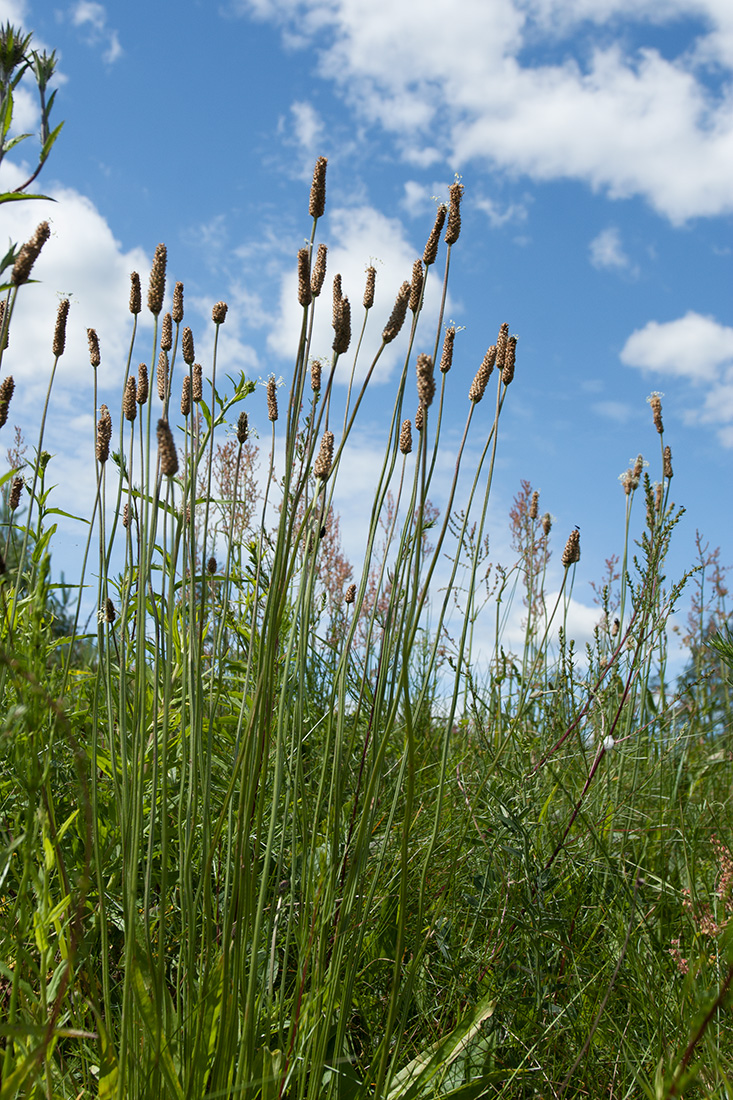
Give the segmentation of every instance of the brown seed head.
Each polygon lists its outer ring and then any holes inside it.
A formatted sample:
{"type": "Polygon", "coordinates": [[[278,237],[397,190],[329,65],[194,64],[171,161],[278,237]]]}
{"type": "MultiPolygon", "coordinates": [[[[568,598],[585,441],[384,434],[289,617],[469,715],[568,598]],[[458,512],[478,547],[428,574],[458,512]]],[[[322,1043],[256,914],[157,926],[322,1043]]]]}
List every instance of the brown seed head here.
{"type": "Polygon", "coordinates": [[[663,472],[665,478],[670,479],[673,477],[673,472],[671,454],[671,449],[669,445],[664,447],[663,458],[663,472]]]}
{"type": "Polygon", "coordinates": [[[148,294],[148,308],[156,317],[162,310],[165,292],[167,257],[167,249],[163,243],[157,245],[154,256],[149,283],[148,294]]]}
{"type": "Polygon", "coordinates": [[[172,318],[171,314],[167,312],[163,317],[161,333],[161,339],[160,346],[162,350],[169,351],[172,349],[172,318]]]}
{"type": "Polygon", "coordinates": [[[191,379],[189,375],[184,375],[182,380],[181,399],[180,407],[182,415],[187,418],[190,413],[191,409],[191,379]]]}
{"type": "Polygon", "coordinates": [[[424,277],[421,259],[414,260],[412,275],[410,294],[408,304],[409,309],[414,313],[418,310],[421,299],[424,277]]]}
{"type": "Polygon", "coordinates": [[[385,344],[393,341],[399,333],[404,322],[409,301],[411,288],[409,282],[404,281],[399,289],[391,315],[383,331],[382,339],[385,344]]]}
{"type": "Polygon", "coordinates": [[[440,364],[440,371],[445,374],[451,369],[452,363],[454,343],[456,332],[455,326],[449,326],[446,330],[440,364]]]}
{"type": "Polygon", "coordinates": [[[469,390],[469,398],[474,404],[481,401],[483,397],[496,360],[496,346],[492,345],[487,351],[469,390]]]}
{"type": "Polygon", "coordinates": [[[138,314],[142,311],[141,294],[141,286],[139,273],[135,271],[130,274],[131,286],[129,304],[129,311],[134,315],[138,314]]]}
{"type": "Polygon", "coordinates": [[[117,614],[112,599],[107,596],[105,603],[105,615],[104,613],[105,621],[109,624],[113,624],[117,616],[117,614]]]}
{"type": "Polygon", "coordinates": [[[129,528],[132,520],[130,504],[126,502],[123,507],[122,522],[124,528],[129,528]]]}
{"type": "Polygon", "coordinates": [[[350,303],[348,297],[342,297],[340,304],[338,324],[334,326],[335,330],[333,345],[333,351],[337,354],[343,354],[348,350],[351,338],[351,326],[350,303]]]}
{"type": "Polygon", "coordinates": [[[201,402],[203,395],[203,387],[202,368],[201,364],[195,363],[192,370],[192,395],[194,402],[201,402]]]}
{"type": "Polygon", "coordinates": [[[105,403],[101,405],[100,412],[100,416],[97,424],[96,445],[96,458],[99,463],[105,463],[109,456],[109,447],[112,431],[112,423],[108,408],[105,403]]]}
{"type": "Polygon", "coordinates": [[[409,454],[412,450],[412,432],[410,419],[405,419],[402,424],[399,440],[399,450],[405,455],[409,454]]]}
{"type": "Polygon", "coordinates": [[[327,158],[322,156],[317,159],[315,166],[309,201],[309,215],[315,218],[319,218],[323,215],[325,208],[326,186],[326,178],[327,158]]]}
{"type": "Polygon", "coordinates": [[[461,227],[460,205],[463,197],[464,189],[462,184],[455,182],[450,186],[449,190],[450,202],[449,200],[448,222],[444,239],[446,244],[451,245],[455,243],[459,238],[461,227]]]}
{"type": "Polygon", "coordinates": [[[248,435],[248,418],[247,413],[244,411],[239,414],[237,425],[237,438],[240,445],[242,445],[247,441],[248,435]]]}
{"type": "Polygon", "coordinates": [[[663,434],[662,408],[661,399],[661,394],[655,392],[647,399],[652,409],[654,425],[659,434],[663,434]]]}
{"type": "Polygon", "coordinates": [[[334,434],[330,431],[325,431],[321,441],[319,453],[314,464],[313,472],[315,477],[324,480],[329,476],[333,459],[334,441],[334,434]]]}
{"type": "Polygon", "coordinates": [[[374,302],[376,270],[372,265],[366,268],[366,281],[363,301],[363,305],[366,310],[371,309],[374,302]]]}
{"type": "Polygon", "coordinates": [[[496,367],[498,371],[503,372],[508,341],[508,331],[509,327],[506,321],[501,326],[498,334],[496,346],[496,367]]]}
{"type": "Polygon", "coordinates": [[[320,359],[314,359],[311,364],[311,387],[313,392],[319,392],[321,388],[321,382],[322,364],[320,359]]]}
{"type": "Polygon", "coordinates": [[[212,307],[212,320],[216,325],[220,325],[224,323],[228,310],[228,305],[223,301],[219,301],[212,307]]]}
{"type": "Polygon", "coordinates": [[[49,222],[45,221],[38,225],[32,238],[22,246],[15,261],[11,276],[11,283],[15,286],[20,286],[28,280],[33,266],[50,234],[49,222]]]}
{"type": "Polygon", "coordinates": [[[543,515],[541,521],[542,527],[545,537],[549,536],[551,530],[552,524],[552,518],[549,512],[548,512],[543,515]]]}
{"type": "Polygon", "coordinates": [[[9,406],[14,390],[14,381],[13,376],[8,375],[0,384],[0,427],[4,426],[7,420],[9,406]]]}
{"type": "Polygon", "coordinates": [[[267,383],[267,398],[268,416],[269,420],[273,422],[277,421],[278,417],[277,388],[275,378],[271,377],[267,383]]]}
{"type": "Polygon", "coordinates": [[[655,508],[657,513],[661,512],[663,489],[662,483],[657,483],[655,491],[655,508]]]}
{"type": "Polygon", "coordinates": [[[95,369],[99,367],[101,360],[98,336],[94,328],[87,328],[88,346],[91,366],[95,369]]]}
{"type": "Polygon", "coordinates": [[[353,583],[348,586],[346,590],[344,599],[346,604],[353,604],[355,600],[356,592],[356,584],[353,583]]]}
{"type": "Polygon", "coordinates": [[[628,497],[638,486],[638,480],[635,482],[633,469],[629,468],[619,478],[625,493],[628,497]]]}
{"type": "Polygon", "coordinates": [[[58,307],[52,350],[54,356],[58,358],[63,354],[65,349],[66,327],[70,304],[69,299],[62,299],[58,307]]]}
{"type": "Polygon", "coordinates": [[[149,384],[147,366],[145,363],[140,363],[138,369],[137,392],[137,402],[141,406],[147,402],[149,391],[149,384]]]}
{"type": "Polygon", "coordinates": [[[529,518],[533,521],[537,519],[538,513],[538,509],[539,491],[535,490],[532,494],[529,509],[529,518]]]}
{"type": "Polygon", "coordinates": [[[207,562],[207,570],[210,575],[214,575],[217,570],[217,562],[215,557],[211,556],[207,562]]]}
{"type": "Polygon", "coordinates": [[[311,294],[315,298],[320,295],[325,278],[327,261],[327,246],[324,244],[319,244],[316,255],[311,277],[311,294]]]}
{"type": "Polygon", "coordinates": [[[508,386],[512,381],[514,377],[516,352],[516,346],[518,337],[515,335],[508,337],[504,360],[504,364],[502,372],[502,379],[504,386],[508,386]]]}
{"type": "Polygon", "coordinates": [[[195,358],[194,347],[194,343],[192,331],[190,327],[184,327],[182,335],[182,355],[185,363],[189,366],[193,364],[195,358]]]}
{"type": "Polygon", "coordinates": [[[422,432],[424,426],[425,414],[425,409],[423,405],[419,404],[415,414],[414,421],[415,428],[418,432],[422,432]]]}
{"type": "Polygon", "coordinates": [[[580,531],[576,528],[569,536],[561,558],[562,565],[566,568],[580,560],[580,531]]]}
{"type": "Polygon", "coordinates": [[[611,627],[610,632],[612,637],[616,637],[618,635],[620,628],[620,620],[617,618],[615,618],[611,627]]]}
{"type": "Polygon", "coordinates": [[[310,305],[312,299],[310,281],[310,256],[308,247],[299,249],[297,258],[298,280],[298,301],[301,306],[306,307],[310,305]]]}
{"type": "Polygon", "coordinates": [[[342,286],[342,279],[340,274],[336,274],[333,281],[332,302],[332,324],[335,330],[337,326],[340,314],[341,304],[343,299],[342,286]]]}
{"type": "MultiPolygon", "coordinates": [[[[5,300],[0,301],[0,333],[5,326],[5,300]]],[[[6,350],[8,348],[9,340],[9,328],[5,328],[5,335],[2,344],[2,350],[6,350]]]]}
{"type": "Polygon", "coordinates": [[[176,282],[174,288],[172,310],[172,320],[178,325],[182,320],[184,315],[183,294],[184,288],[182,282],[176,282]]]}
{"type": "Polygon", "coordinates": [[[160,470],[164,476],[172,477],[178,472],[178,458],[171,430],[167,420],[162,418],[158,420],[157,435],[160,470]]]}
{"type": "Polygon", "coordinates": [[[417,388],[420,404],[426,408],[431,405],[435,392],[434,367],[432,357],[426,354],[422,353],[417,356],[416,368],[417,378],[417,388]]]}
{"type": "Polygon", "coordinates": [[[161,350],[159,354],[157,369],[157,389],[158,395],[161,401],[165,401],[167,393],[168,381],[168,356],[166,352],[161,350]]]}
{"type": "Polygon", "coordinates": [[[16,510],[19,505],[24,483],[22,476],[17,476],[13,478],[9,499],[9,509],[12,511],[16,510]]]}
{"type": "Polygon", "coordinates": [[[123,415],[126,420],[130,422],[135,420],[137,412],[137,388],[134,376],[129,376],[126,382],[123,398],[123,415]]]}
{"type": "Polygon", "coordinates": [[[435,262],[439,245],[440,234],[446,218],[447,212],[447,205],[441,204],[437,209],[435,222],[425,246],[423,257],[423,262],[426,268],[435,262]]]}
{"type": "Polygon", "coordinates": [[[639,453],[635,462],[633,469],[633,477],[636,482],[636,486],[638,486],[643,471],[644,463],[643,456],[639,453]]]}

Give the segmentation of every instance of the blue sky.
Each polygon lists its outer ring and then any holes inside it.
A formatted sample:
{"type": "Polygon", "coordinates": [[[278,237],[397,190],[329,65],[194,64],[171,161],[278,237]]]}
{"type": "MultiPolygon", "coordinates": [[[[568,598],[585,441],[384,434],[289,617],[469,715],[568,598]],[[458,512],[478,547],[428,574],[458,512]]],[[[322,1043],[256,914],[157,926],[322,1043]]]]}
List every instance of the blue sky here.
{"type": "MultiPolygon", "coordinates": [[[[69,349],[62,362],[48,440],[64,503],[90,492],[89,443],[92,427],[85,327],[97,327],[104,352],[99,379],[111,408],[116,408],[129,331],[128,278],[134,268],[146,276],[156,243],[169,246],[169,280],[182,279],[199,358],[205,352],[211,304],[222,297],[230,306],[225,332],[226,367],[255,377],[288,376],[296,337],[295,256],[310,228],[306,200],[315,156],[329,157],[327,214],[320,231],[352,302],[361,300],[364,266],[373,261],[378,269],[377,309],[387,316],[396,290],[422,251],[436,205],[458,173],[465,186],[462,236],[454,252],[448,317],[459,327],[454,368],[468,384],[502,321],[519,335],[516,376],[505,409],[491,522],[492,555],[509,565],[506,514],[523,477],[541,491],[540,506],[555,516],[555,568],[567,533],[580,524],[583,550],[573,593],[577,636],[585,638],[596,616],[589,581],[601,579],[604,560],[621,549],[625,501],[618,477],[641,451],[659,477],[659,448],[646,396],[663,391],[665,438],[674,453],[673,499],[687,509],[672,548],[670,579],[693,563],[696,529],[733,565],[730,471],[733,454],[733,6],[729,0],[404,0],[244,0],[156,4],[0,0],[0,16],[33,31],[37,45],[57,49],[60,59],[56,119],[67,121],[41,182],[58,203],[3,206],[4,233],[13,240],[26,237],[41,217],[51,217],[54,233],[35,270],[43,284],[26,293],[8,362],[18,387],[11,411],[31,444],[48,372],[53,319],[59,294],[72,296],[69,349]]],[[[353,452],[350,493],[339,500],[346,549],[356,565],[363,535],[360,473],[374,463],[370,443],[392,398],[398,351],[373,383],[353,452]]],[[[72,559],[79,537],[69,526],[55,558],[72,559]]],[[[37,126],[32,99],[18,99],[22,128],[37,126]]],[[[466,404],[461,396],[447,439],[462,428],[466,404]]],[[[20,156],[6,171],[6,184],[21,177],[20,156]]]]}

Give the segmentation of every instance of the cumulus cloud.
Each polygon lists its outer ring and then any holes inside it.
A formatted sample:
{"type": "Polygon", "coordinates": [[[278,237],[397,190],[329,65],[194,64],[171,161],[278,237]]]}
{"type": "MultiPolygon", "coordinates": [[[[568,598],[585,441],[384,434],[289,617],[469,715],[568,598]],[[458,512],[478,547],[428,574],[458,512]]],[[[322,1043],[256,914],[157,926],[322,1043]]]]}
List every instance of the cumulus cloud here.
{"type": "Polygon", "coordinates": [[[84,29],[86,43],[94,47],[102,47],[102,56],[104,61],[111,64],[122,56],[123,50],[119,40],[118,32],[107,25],[107,13],[104,6],[94,0],[78,0],[71,8],[69,13],[73,25],[84,29]]]}
{"type": "Polygon", "coordinates": [[[590,243],[589,248],[591,264],[599,270],[625,270],[635,273],[636,269],[632,267],[631,262],[623,247],[619,230],[614,227],[608,227],[600,232],[590,243]]]}
{"type": "Polygon", "coordinates": [[[697,215],[714,215],[733,210],[733,98],[728,81],[721,89],[707,67],[713,60],[728,80],[733,66],[733,17],[729,0],[492,0],[465,0],[456,19],[453,0],[368,0],[237,0],[238,11],[279,23],[293,44],[316,49],[319,75],[331,79],[361,118],[392,133],[407,161],[425,166],[440,158],[462,166],[472,161],[542,180],[576,178],[617,198],[641,195],[659,212],[677,224],[697,215]],[[624,21],[632,21],[643,36],[645,24],[662,24],[685,18],[699,28],[673,57],[665,57],[651,43],[631,50],[624,21]],[[561,60],[543,61],[542,46],[549,29],[565,53],[561,60]]]}

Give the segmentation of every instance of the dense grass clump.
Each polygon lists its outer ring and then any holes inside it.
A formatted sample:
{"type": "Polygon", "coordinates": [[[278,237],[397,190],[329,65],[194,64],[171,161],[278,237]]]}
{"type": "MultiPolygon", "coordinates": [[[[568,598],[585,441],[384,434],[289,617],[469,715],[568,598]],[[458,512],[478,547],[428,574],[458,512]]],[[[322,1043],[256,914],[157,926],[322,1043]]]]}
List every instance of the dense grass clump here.
{"type": "MultiPolygon", "coordinates": [[[[167,253],[157,247],[146,302],[155,324],[151,348],[138,351],[144,288],[132,275],[130,352],[110,393],[98,391],[99,342],[89,331],[96,482],[81,573],[64,596],[51,582],[54,513],[42,419],[34,460],[21,468],[19,451],[4,478],[0,650],[0,1100],[16,1096],[233,1098],[616,1097],[729,1096],[733,1057],[728,991],[733,975],[728,922],[732,908],[730,642],[709,645],[709,633],[727,622],[723,570],[703,545],[694,573],[689,670],[677,691],[666,680],[668,624],[682,587],[665,581],[665,557],[679,514],[668,501],[672,468],[658,394],[651,401],[659,448],[654,482],[640,460],[624,479],[628,514],[618,553],[597,589],[600,616],[592,645],[578,654],[566,626],[580,533],[562,533],[560,592],[547,591],[552,522],[529,483],[521,484],[510,517],[514,565],[488,562],[487,519],[502,411],[514,379],[517,339],[503,323],[467,389],[454,327],[424,313],[426,285],[437,277],[444,297],[459,235],[462,186],[456,182],[388,317],[373,317],[375,271],[369,268],[361,307],[348,298],[336,273],[330,302],[323,302],[328,252],[317,234],[325,205],[326,161],[319,159],[310,196],[311,241],[296,257],[302,328],[288,385],[226,377],[218,345],[228,306],[214,304],[212,361],[198,364],[178,282],[166,313],[167,253]],[[342,552],[333,498],[370,378],[384,349],[396,339],[403,357],[370,502],[364,558],[355,568],[342,552]],[[453,480],[439,511],[431,503],[447,405],[466,409],[453,480]],[[311,355],[314,315],[332,312],[334,336],[330,363],[311,355]],[[517,652],[504,639],[513,599],[524,604],[524,642],[517,652]],[[493,623],[494,652],[475,652],[479,614],[493,623]],[[360,363],[365,327],[383,331],[373,362],[360,363]],[[93,632],[84,629],[84,595],[93,584],[98,615],[93,632]],[[334,393],[334,373],[346,363],[351,380],[345,402],[334,393]]],[[[61,305],[52,347],[51,382],[64,349],[68,302],[61,305]]],[[[22,280],[8,283],[0,345],[9,326],[22,280]]],[[[13,396],[5,372],[0,407],[13,396]]]]}

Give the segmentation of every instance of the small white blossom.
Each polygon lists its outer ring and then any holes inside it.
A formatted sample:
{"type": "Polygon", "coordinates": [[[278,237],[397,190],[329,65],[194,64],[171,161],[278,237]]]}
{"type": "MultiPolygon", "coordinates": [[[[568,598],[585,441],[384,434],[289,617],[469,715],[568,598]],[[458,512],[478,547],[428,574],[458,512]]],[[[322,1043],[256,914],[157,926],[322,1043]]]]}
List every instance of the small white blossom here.
{"type": "Polygon", "coordinates": [[[611,735],[607,735],[603,740],[602,745],[603,749],[608,753],[609,753],[614,749],[615,745],[615,741],[611,735]]]}

